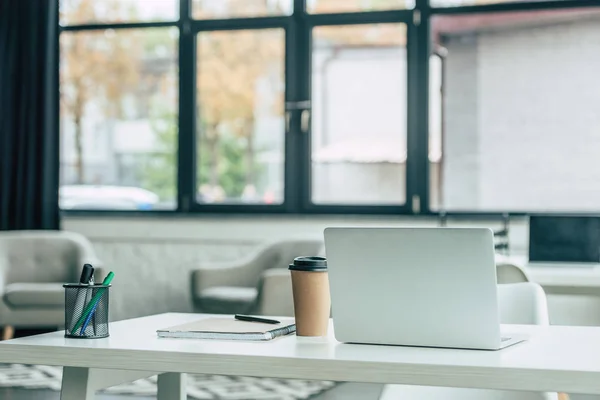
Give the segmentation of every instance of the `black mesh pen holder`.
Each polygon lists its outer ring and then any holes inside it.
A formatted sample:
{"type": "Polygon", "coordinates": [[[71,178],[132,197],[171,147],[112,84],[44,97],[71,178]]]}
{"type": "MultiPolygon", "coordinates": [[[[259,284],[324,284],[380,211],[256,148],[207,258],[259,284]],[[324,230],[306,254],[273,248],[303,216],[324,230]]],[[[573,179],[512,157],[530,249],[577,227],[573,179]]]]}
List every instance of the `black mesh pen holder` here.
{"type": "Polygon", "coordinates": [[[93,285],[71,284],[62,285],[65,289],[65,337],[74,338],[104,338],[109,336],[109,293],[110,285],[103,285],[99,284],[93,285]]]}

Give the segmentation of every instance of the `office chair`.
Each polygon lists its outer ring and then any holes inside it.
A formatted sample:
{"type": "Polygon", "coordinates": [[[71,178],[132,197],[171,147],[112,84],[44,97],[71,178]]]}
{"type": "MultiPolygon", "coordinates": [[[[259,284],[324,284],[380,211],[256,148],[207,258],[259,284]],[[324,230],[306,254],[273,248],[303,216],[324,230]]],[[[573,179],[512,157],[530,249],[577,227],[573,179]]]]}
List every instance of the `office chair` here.
{"type": "Polygon", "coordinates": [[[300,238],[283,240],[263,245],[259,250],[248,254],[245,258],[226,263],[216,264],[200,265],[191,272],[191,288],[194,310],[198,312],[221,314],[243,313],[269,315],[293,315],[293,302],[292,298],[290,274],[287,268],[295,257],[306,255],[322,255],[324,251],[324,245],[321,239],[300,238]]]}
{"type": "Polygon", "coordinates": [[[508,262],[501,261],[496,264],[497,274],[497,284],[509,284],[516,283],[529,282],[530,280],[528,274],[519,266],[515,264],[508,262]]]}

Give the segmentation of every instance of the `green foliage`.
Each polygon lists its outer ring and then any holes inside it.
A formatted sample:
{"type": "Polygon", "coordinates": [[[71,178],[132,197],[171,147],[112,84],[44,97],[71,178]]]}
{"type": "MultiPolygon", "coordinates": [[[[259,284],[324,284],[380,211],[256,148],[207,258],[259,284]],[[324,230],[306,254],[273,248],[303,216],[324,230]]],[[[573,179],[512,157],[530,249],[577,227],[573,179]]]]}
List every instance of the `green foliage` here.
{"type": "Polygon", "coordinates": [[[163,115],[162,118],[152,121],[152,128],[156,135],[158,151],[148,156],[144,163],[142,163],[138,171],[138,176],[144,188],[155,193],[160,197],[161,201],[172,201],[176,199],[177,179],[177,122],[174,116],[163,115]]]}
{"type": "MultiPolygon", "coordinates": [[[[236,198],[241,196],[243,192],[245,184],[245,171],[244,158],[245,156],[243,140],[227,135],[221,135],[219,138],[217,154],[219,158],[218,183],[225,193],[228,198],[236,198]]],[[[198,150],[199,155],[197,176],[198,186],[209,183],[210,179],[210,167],[208,149],[203,140],[200,140],[198,150]]]]}
{"type": "MultiPolygon", "coordinates": [[[[172,201],[176,198],[177,176],[177,121],[173,115],[164,115],[153,121],[152,127],[156,135],[158,152],[153,154],[141,167],[138,171],[138,176],[144,188],[157,193],[162,201],[172,201]]],[[[245,185],[245,147],[244,140],[230,135],[219,135],[217,155],[219,159],[218,183],[229,198],[236,198],[242,195],[245,185]]],[[[197,178],[198,186],[209,183],[210,169],[208,148],[202,138],[198,142],[198,153],[197,178]]]]}

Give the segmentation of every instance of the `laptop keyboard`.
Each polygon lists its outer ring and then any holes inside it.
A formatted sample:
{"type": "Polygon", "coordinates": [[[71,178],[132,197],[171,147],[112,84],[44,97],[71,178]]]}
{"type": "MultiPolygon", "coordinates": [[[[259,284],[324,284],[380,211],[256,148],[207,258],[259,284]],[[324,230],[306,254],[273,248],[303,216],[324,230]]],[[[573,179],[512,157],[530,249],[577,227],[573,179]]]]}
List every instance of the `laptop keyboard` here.
{"type": "Polygon", "coordinates": [[[510,340],[512,339],[509,337],[502,337],[501,340],[501,342],[504,342],[510,340]]]}

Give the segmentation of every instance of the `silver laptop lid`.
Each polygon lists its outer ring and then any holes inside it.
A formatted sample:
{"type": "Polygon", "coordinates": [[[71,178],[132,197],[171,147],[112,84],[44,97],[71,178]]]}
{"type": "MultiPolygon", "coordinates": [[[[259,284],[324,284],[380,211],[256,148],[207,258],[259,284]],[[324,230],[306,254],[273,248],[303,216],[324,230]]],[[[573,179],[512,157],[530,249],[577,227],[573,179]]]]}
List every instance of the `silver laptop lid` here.
{"type": "Polygon", "coordinates": [[[493,239],[493,233],[490,229],[470,228],[326,228],[325,243],[329,269],[334,329],[337,340],[344,342],[489,349],[499,348],[500,335],[493,239]]]}

